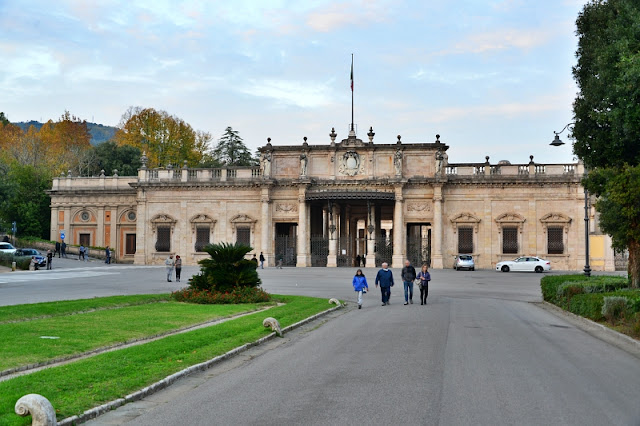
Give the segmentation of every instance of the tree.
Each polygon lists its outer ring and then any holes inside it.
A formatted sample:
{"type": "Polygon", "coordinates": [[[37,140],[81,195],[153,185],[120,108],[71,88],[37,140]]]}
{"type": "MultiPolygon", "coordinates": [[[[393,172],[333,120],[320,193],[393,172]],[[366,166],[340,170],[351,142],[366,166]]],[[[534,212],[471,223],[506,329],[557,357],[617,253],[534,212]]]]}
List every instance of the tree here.
{"type": "Polygon", "coordinates": [[[218,161],[221,165],[232,166],[250,166],[257,165],[257,161],[252,157],[251,153],[244,143],[242,138],[239,136],[239,132],[232,129],[232,127],[227,127],[225,131],[212,153],[213,158],[218,161]]]}
{"type": "Polygon", "coordinates": [[[10,122],[7,117],[6,117],[4,112],[0,112],[0,122],[1,124],[6,126],[6,125],[10,124],[10,122]]]}
{"type": "Polygon", "coordinates": [[[612,237],[614,247],[619,249],[626,247],[629,251],[629,276],[633,287],[640,287],[640,197],[639,165],[640,161],[640,33],[640,3],[634,0],[593,0],[584,7],[577,20],[578,48],[576,53],[577,63],[573,68],[573,74],[580,90],[574,103],[575,125],[571,135],[575,138],[573,149],[576,155],[583,161],[589,172],[583,183],[587,189],[598,197],[596,208],[599,212],[602,229],[612,237]]]}
{"type": "Polygon", "coordinates": [[[209,244],[203,248],[210,255],[211,259],[203,259],[198,262],[201,266],[201,273],[192,277],[191,286],[198,289],[223,292],[232,290],[236,287],[245,287],[254,288],[260,285],[261,281],[256,269],[256,264],[250,260],[245,259],[245,255],[254,249],[250,247],[239,243],[233,244],[223,243],[219,244],[209,244]]]}
{"type": "Polygon", "coordinates": [[[122,176],[136,176],[138,170],[141,166],[141,152],[139,148],[128,145],[118,146],[114,141],[108,141],[99,145],[94,148],[94,153],[96,157],[96,161],[94,169],[94,174],[99,174],[102,169],[107,174],[112,174],[114,170],[118,170],[118,174],[122,176]]]}
{"type": "Polygon", "coordinates": [[[211,137],[208,133],[194,130],[190,125],[180,118],[170,115],[164,111],[157,111],[152,108],[130,107],[123,115],[114,139],[119,146],[127,145],[135,147],[145,152],[148,158],[148,166],[152,168],[161,166],[174,165],[181,165],[186,160],[188,165],[192,167],[198,165],[208,147],[211,137]]]}

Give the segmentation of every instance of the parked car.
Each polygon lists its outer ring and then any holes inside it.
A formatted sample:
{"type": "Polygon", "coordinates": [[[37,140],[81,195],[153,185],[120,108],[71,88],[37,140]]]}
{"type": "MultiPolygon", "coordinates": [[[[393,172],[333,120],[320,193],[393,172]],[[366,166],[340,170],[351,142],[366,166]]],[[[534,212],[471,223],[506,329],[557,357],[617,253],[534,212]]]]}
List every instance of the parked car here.
{"type": "Polygon", "coordinates": [[[472,255],[464,254],[460,254],[456,256],[454,263],[454,269],[457,270],[466,269],[471,271],[475,271],[475,263],[472,255]]]}
{"type": "Polygon", "coordinates": [[[0,253],[12,254],[15,253],[16,249],[13,245],[7,242],[0,242],[0,253]]]}
{"type": "Polygon", "coordinates": [[[19,257],[30,257],[35,256],[38,266],[46,266],[46,257],[41,254],[38,250],[30,248],[23,248],[15,250],[14,256],[19,257]]]}
{"type": "Polygon", "coordinates": [[[524,271],[540,273],[551,270],[550,261],[534,256],[524,256],[515,259],[512,261],[504,261],[496,263],[496,271],[506,272],[513,271],[524,271]]]}

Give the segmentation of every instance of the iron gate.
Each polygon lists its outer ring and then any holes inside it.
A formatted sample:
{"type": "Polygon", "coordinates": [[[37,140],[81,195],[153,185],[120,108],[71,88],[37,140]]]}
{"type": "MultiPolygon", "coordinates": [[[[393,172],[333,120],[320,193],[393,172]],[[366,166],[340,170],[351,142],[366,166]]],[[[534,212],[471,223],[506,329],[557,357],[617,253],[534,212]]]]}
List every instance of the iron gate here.
{"type": "Polygon", "coordinates": [[[393,252],[393,244],[391,238],[387,238],[386,236],[377,236],[375,239],[375,266],[380,267],[383,262],[388,262],[386,263],[391,264],[393,252]]]}
{"type": "Polygon", "coordinates": [[[407,237],[407,258],[416,269],[420,269],[423,264],[427,264],[430,268],[431,262],[431,241],[429,237],[407,237]]]}
{"type": "Polygon", "coordinates": [[[329,252],[329,240],[321,235],[319,236],[311,236],[311,265],[314,267],[327,267],[327,259],[329,252]]]}
{"type": "Polygon", "coordinates": [[[350,267],[352,266],[352,261],[351,238],[348,236],[343,236],[338,239],[337,267],[347,266],[350,267]]]}
{"type": "Polygon", "coordinates": [[[282,266],[296,266],[297,250],[297,238],[287,235],[276,235],[275,240],[275,253],[276,265],[282,258],[282,266]]]}

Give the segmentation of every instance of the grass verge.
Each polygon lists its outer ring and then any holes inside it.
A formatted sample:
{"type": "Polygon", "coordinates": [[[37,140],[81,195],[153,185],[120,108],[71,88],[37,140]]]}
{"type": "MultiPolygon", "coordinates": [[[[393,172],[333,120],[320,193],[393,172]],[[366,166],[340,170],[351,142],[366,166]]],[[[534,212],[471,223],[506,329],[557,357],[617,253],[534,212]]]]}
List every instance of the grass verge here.
{"type": "MultiPolygon", "coordinates": [[[[43,370],[0,383],[0,425],[29,425],[32,419],[19,417],[13,413],[14,404],[22,396],[29,393],[40,394],[48,398],[56,409],[59,420],[82,412],[88,409],[125,396],[189,366],[203,362],[246,343],[254,341],[270,333],[261,323],[267,313],[256,313],[214,326],[164,338],[157,341],[102,354],[65,365],[43,370]]],[[[326,299],[297,296],[274,296],[274,300],[286,304],[269,309],[268,315],[277,318],[283,328],[329,308],[326,299]]]]}
{"type": "Polygon", "coordinates": [[[48,318],[0,325],[0,371],[69,356],[124,342],[131,341],[197,324],[246,312],[254,311],[271,303],[222,305],[198,305],[171,301],[164,303],[149,303],[131,306],[121,306],[75,315],[56,316],[48,318]],[[41,337],[58,337],[55,339],[41,337]]]}

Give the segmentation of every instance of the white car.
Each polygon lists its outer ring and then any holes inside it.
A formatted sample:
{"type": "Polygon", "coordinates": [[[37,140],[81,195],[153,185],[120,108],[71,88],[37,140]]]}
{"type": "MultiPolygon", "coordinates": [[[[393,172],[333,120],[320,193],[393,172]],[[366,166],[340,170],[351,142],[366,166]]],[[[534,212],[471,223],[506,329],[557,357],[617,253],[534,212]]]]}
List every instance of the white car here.
{"type": "Polygon", "coordinates": [[[7,242],[0,242],[0,253],[10,254],[14,254],[16,250],[16,248],[11,244],[7,242]]]}
{"type": "Polygon", "coordinates": [[[551,268],[550,261],[540,258],[532,256],[523,256],[510,261],[504,261],[496,263],[496,271],[506,272],[513,271],[522,271],[542,273],[544,271],[549,271],[551,268]]]}

